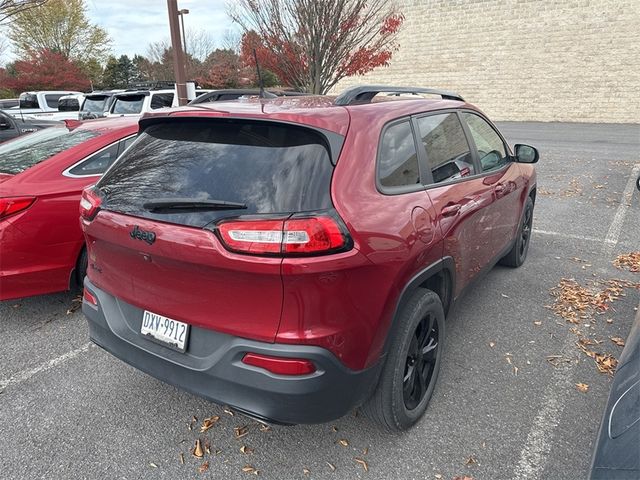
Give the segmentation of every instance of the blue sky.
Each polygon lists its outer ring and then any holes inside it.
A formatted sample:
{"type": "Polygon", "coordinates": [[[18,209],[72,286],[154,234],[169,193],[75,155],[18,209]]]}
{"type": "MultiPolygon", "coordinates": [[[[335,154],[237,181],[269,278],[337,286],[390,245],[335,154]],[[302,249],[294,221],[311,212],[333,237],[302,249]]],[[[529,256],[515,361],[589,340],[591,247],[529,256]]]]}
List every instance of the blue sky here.
{"type": "MultiPolygon", "coordinates": [[[[147,44],[169,38],[169,32],[167,6],[166,0],[85,0],[88,8],[88,15],[91,21],[106,29],[112,40],[112,52],[117,56],[124,54],[131,56],[135,54],[146,54],[147,44]]],[[[178,0],[178,9],[189,9],[190,13],[184,17],[186,30],[205,30],[216,40],[217,46],[221,46],[226,32],[230,30],[239,30],[226,15],[226,0],[178,0]]]]}

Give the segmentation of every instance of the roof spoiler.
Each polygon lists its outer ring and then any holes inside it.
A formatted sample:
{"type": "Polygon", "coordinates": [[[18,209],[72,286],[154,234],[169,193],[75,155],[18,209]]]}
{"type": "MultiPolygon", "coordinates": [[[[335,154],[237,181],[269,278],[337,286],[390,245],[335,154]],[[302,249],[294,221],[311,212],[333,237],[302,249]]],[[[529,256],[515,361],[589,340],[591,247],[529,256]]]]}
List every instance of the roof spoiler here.
{"type": "Polygon", "coordinates": [[[446,100],[465,101],[462,97],[456,93],[444,90],[419,87],[403,87],[391,86],[369,85],[350,87],[335,98],[335,105],[344,106],[357,104],[368,103],[379,93],[386,93],[399,95],[404,93],[409,94],[432,94],[441,96],[441,98],[446,100]]]}

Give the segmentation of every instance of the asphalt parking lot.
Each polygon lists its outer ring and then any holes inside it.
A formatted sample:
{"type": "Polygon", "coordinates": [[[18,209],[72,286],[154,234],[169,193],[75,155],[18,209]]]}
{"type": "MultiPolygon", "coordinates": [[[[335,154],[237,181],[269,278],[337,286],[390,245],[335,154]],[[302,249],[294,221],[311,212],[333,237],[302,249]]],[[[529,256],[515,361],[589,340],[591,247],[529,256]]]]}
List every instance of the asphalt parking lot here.
{"type": "Polygon", "coordinates": [[[413,430],[399,435],[383,433],[356,412],[326,425],[260,428],[260,424],[148,377],[88,343],[86,323],[79,309],[74,312],[74,294],[68,293],[0,303],[0,478],[251,478],[256,469],[260,478],[349,478],[448,479],[467,476],[476,479],[582,479],[587,475],[593,445],[611,382],[576,345],[578,328],[584,337],[603,341],[594,347],[618,357],[622,349],[610,341],[610,337],[626,337],[640,299],[639,290],[630,288],[603,314],[574,326],[553,313],[551,290],[565,277],[586,286],[612,279],[640,282],[640,275],[615,268],[611,263],[618,254],[640,250],[640,199],[634,181],[640,173],[640,126],[507,123],[500,125],[510,143],[529,143],[541,149],[533,238],[526,265],[516,270],[496,266],[458,305],[448,320],[446,345],[439,382],[426,415],[413,430]],[[189,452],[198,438],[211,446],[203,459],[194,458],[189,452]],[[220,421],[204,434],[198,430],[203,418],[218,415],[220,421]],[[587,392],[577,391],[576,383],[588,384],[587,392]]]}

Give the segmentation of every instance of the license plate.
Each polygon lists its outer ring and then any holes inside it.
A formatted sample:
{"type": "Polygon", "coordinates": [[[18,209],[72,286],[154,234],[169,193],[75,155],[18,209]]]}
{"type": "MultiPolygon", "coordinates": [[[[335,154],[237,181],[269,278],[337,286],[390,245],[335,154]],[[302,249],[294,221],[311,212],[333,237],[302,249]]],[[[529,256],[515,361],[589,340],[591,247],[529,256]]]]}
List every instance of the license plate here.
{"type": "Polygon", "coordinates": [[[181,352],[185,352],[189,331],[189,325],[185,323],[150,312],[145,310],[143,316],[141,330],[141,334],[152,337],[152,339],[164,345],[181,352]]]}

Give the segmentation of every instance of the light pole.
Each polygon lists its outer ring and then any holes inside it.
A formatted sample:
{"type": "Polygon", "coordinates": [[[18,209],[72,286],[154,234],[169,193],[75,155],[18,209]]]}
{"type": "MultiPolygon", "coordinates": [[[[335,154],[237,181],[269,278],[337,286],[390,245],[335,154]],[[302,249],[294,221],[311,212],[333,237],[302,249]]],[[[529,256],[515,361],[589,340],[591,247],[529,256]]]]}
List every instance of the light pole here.
{"type": "Polygon", "coordinates": [[[186,34],[184,24],[184,15],[189,14],[189,10],[187,9],[182,9],[178,11],[178,15],[180,16],[182,31],[183,47],[185,55],[186,56],[187,55],[186,38],[186,34]]]}
{"type": "Polygon", "coordinates": [[[173,53],[174,67],[174,71],[176,82],[176,89],[178,97],[178,105],[182,106],[188,103],[186,84],[184,53],[182,48],[180,34],[180,27],[178,21],[178,17],[177,0],[167,0],[169,19],[169,23],[173,53]]]}

